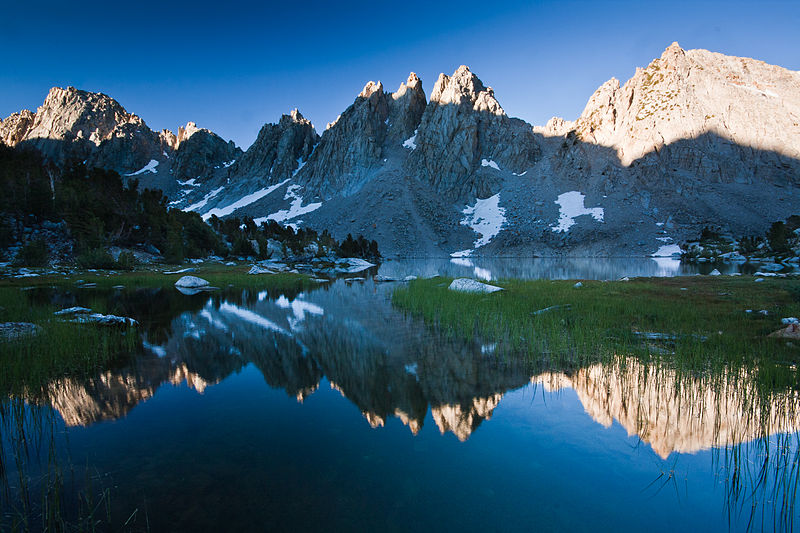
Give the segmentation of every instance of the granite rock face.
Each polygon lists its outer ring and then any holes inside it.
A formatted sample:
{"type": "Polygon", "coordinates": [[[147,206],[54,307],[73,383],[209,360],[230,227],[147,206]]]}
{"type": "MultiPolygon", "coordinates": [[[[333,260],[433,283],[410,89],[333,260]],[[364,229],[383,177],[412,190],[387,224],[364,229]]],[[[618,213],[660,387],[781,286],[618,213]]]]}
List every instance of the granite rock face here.
{"type": "Polygon", "coordinates": [[[482,83],[480,79],[465,66],[460,66],[451,77],[441,74],[433,89],[431,101],[421,119],[415,143],[417,147],[409,159],[407,169],[429,183],[439,192],[453,199],[489,196],[496,192],[499,176],[495,171],[499,168],[521,173],[536,161],[540,153],[530,125],[518,119],[509,118],[495,97],[493,90],[482,83]]]}
{"type": "Polygon", "coordinates": [[[226,168],[234,163],[244,153],[231,141],[227,142],[209,130],[196,127],[193,122],[189,122],[185,128],[180,128],[173,159],[173,177],[179,180],[196,179],[202,179],[214,173],[217,169],[226,168]]]}
{"type": "Polygon", "coordinates": [[[117,171],[124,176],[134,176],[145,186],[157,186],[169,194],[176,188],[175,180],[207,177],[217,168],[241,155],[241,150],[208,130],[199,128],[192,122],[180,128],[177,136],[166,129],[158,133],[151,130],[141,118],[128,112],[114,99],[104,94],[79,90],[72,87],[65,88],[52,88],[41,107],[34,113],[26,110],[15,114],[0,122],[0,138],[6,145],[35,148],[56,164],[64,164],[70,161],[85,161],[88,166],[96,166],[117,171]]]}
{"type": "Polygon", "coordinates": [[[382,150],[388,130],[389,98],[380,82],[369,81],[353,103],[324,132],[317,148],[307,164],[299,174],[301,182],[311,189],[325,196],[337,194],[350,194],[362,185],[368,173],[378,165],[382,158],[382,150]]]}
{"type": "Polygon", "coordinates": [[[420,79],[412,72],[405,83],[401,84],[396,93],[385,92],[382,82],[368,82],[352,104],[324,132],[316,149],[306,165],[298,175],[298,179],[307,189],[325,198],[339,194],[348,195],[357,192],[383,164],[392,151],[399,151],[401,142],[413,133],[425,108],[425,98],[420,79]]]}
{"type": "Polygon", "coordinates": [[[319,141],[319,137],[310,121],[305,118],[296,108],[288,115],[283,115],[277,124],[265,124],[261,129],[256,140],[241,157],[231,169],[232,174],[247,177],[267,174],[267,183],[276,183],[291,177],[300,166],[305,163],[319,141]]]}
{"type": "Polygon", "coordinates": [[[34,121],[34,114],[28,110],[24,110],[13,114],[4,120],[0,120],[0,141],[9,146],[15,146],[24,140],[34,121]]]}
{"type": "Polygon", "coordinates": [[[427,105],[425,94],[422,88],[422,82],[415,72],[411,72],[406,81],[399,86],[398,90],[391,94],[391,99],[389,103],[389,132],[388,136],[390,142],[404,142],[415,134],[427,105]]]}
{"type": "Polygon", "coordinates": [[[653,153],[707,180],[749,183],[762,179],[785,179],[779,169],[789,159],[800,160],[800,74],[753,59],[727,56],[703,50],[684,50],[675,42],[644,69],[637,69],[635,75],[622,86],[613,78],[601,86],[592,96],[574,128],[581,141],[612,148],[624,167],[653,153]]]}
{"type": "Polygon", "coordinates": [[[208,216],[233,216],[327,229],[340,240],[350,233],[377,240],[384,256],[483,255],[664,255],[708,225],[735,237],[764,233],[771,223],[797,213],[800,202],[800,73],[754,60],[698,50],[685,51],[675,43],[623,84],[612,78],[593,94],[575,122],[556,117],[537,128],[507,115],[492,90],[464,65],[449,76],[441,73],[427,102],[421,80],[412,72],[393,94],[379,82],[368,82],[352,104],[320,135],[297,110],[262,128],[255,143],[245,152],[191,122],[175,134],[167,130],[156,133],[109,96],[72,89],[53,89],[37,112],[22,111],[0,122],[0,140],[11,146],[34,146],[58,164],[74,157],[140,180],[143,186],[161,188],[174,206],[208,216]]]}
{"type": "Polygon", "coordinates": [[[7,145],[32,147],[38,149],[49,159],[61,165],[70,159],[85,160],[89,163],[126,172],[137,165],[143,166],[159,154],[159,137],[148,128],[140,117],[129,113],[114,99],[101,93],[93,93],[69,87],[51,89],[42,106],[34,113],[26,110],[12,116],[0,123],[0,136],[7,145]]]}

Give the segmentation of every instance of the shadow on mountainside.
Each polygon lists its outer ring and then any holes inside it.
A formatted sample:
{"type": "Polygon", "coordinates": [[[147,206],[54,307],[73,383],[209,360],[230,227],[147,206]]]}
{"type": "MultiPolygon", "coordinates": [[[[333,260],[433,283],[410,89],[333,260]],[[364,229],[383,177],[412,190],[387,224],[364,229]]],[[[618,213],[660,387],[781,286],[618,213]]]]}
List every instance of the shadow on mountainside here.
{"type": "MultiPolygon", "coordinates": [[[[389,109],[374,95],[358,98],[339,120],[343,125],[351,114],[362,113],[370,128],[340,136],[327,130],[303,168],[288,183],[303,186],[304,203],[323,200],[323,207],[302,217],[305,224],[318,230],[329,229],[339,240],[349,233],[376,240],[385,256],[435,256],[470,247],[478,236],[462,224],[464,206],[499,193],[507,218],[503,230],[482,252],[501,255],[538,255],[583,249],[591,255],[613,255],[615,240],[630,238],[626,246],[618,248],[618,255],[647,255],[655,250],[653,223],[669,220],[679,239],[709,224],[737,235],[762,234],[771,223],[796,213],[800,204],[800,161],[784,154],[738,145],[712,132],[663,146],[624,167],[615,149],[582,141],[574,132],[548,138],[523,121],[461,105],[437,103],[453,121],[429,137],[416,126],[415,148],[402,146],[412,123],[394,131],[389,109]],[[556,196],[569,190],[585,193],[587,204],[605,207],[603,224],[578,224],[566,235],[553,235],[550,229],[559,216],[556,196]],[[627,234],[644,219],[643,237],[627,234]],[[329,163],[336,172],[326,172],[329,163]],[[351,145],[343,142],[354,135],[351,145]]],[[[268,169],[256,185],[249,185],[254,177],[237,176],[233,168],[222,169],[211,179],[202,181],[194,194],[201,198],[216,187],[226,186],[226,191],[208,203],[201,211],[229,204],[270,182],[268,169]]],[[[60,161],[90,156],[70,142],[36,138],[21,144],[19,150],[33,146],[47,154],[64,154],[60,161]]],[[[285,200],[276,193],[232,212],[232,216],[264,217],[285,200]]],[[[136,175],[141,187],[158,188],[174,194],[178,180],[167,175],[136,175]]]]}

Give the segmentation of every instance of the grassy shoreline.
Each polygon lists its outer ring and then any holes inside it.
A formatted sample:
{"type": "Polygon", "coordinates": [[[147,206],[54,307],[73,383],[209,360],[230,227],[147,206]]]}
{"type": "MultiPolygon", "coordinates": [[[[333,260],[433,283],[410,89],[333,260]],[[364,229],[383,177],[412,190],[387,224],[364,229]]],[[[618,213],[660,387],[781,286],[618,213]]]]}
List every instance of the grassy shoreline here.
{"type": "MultiPolygon", "coordinates": [[[[392,301],[396,307],[455,337],[498,345],[498,353],[523,356],[561,367],[574,367],[605,360],[619,354],[630,354],[646,360],[658,359],[692,372],[701,372],[723,366],[758,366],[760,371],[769,374],[771,368],[782,367],[794,369],[800,360],[800,343],[767,336],[781,327],[780,318],[800,315],[800,279],[771,278],[757,284],[751,277],[694,277],[639,278],[628,281],[583,281],[580,288],[575,288],[575,280],[506,280],[492,283],[506,290],[491,294],[467,294],[448,290],[451,278],[434,278],[415,281],[394,291],[392,301]]],[[[797,378],[795,370],[791,379],[796,386],[797,378]]]]}
{"type": "MultiPolygon", "coordinates": [[[[295,293],[319,286],[307,275],[288,273],[252,275],[247,274],[250,265],[216,266],[200,267],[193,272],[174,274],[152,271],[110,273],[105,271],[81,272],[71,275],[45,275],[33,277],[0,279],[0,322],[22,322],[35,324],[39,328],[37,334],[9,340],[0,340],[0,364],[4,368],[0,380],[0,394],[11,395],[37,396],[53,379],[89,375],[117,361],[131,356],[141,349],[138,327],[111,327],[92,324],[74,324],[53,314],[68,305],[46,297],[33,297],[35,291],[28,290],[54,288],[87,302],[93,312],[128,316],[125,309],[115,308],[107,296],[114,287],[123,286],[127,289],[160,289],[177,292],[173,284],[184,274],[200,276],[219,289],[202,293],[208,295],[242,290],[295,293]]],[[[163,310],[154,309],[155,314],[163,310]]],[[[192,296],[179,296],[188,299],[192,296]]]]}

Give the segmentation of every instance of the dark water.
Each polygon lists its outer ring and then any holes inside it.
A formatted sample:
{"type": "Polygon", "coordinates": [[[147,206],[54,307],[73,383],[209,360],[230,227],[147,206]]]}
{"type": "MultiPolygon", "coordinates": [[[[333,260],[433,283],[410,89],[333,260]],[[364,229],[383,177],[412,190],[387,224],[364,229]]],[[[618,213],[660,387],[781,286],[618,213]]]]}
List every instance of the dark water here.
{"type": "MultiPolygon", "coordinates": [[[[4,472],[13,493],[20,468],[36,479],[56,461],[68,480],[65,493],[89,484],[110,496],[109,514],[116,527],[155,531],[372,530],[561,531],[707,531],[792,529],[797,453],[795,400],[761,399],[743,376],[727,386],[699,377],[679,377],[669,368],[647,367],[633,360],[582,368],[545,368],[494,353],[492,342],[457,342],[391,307],[392,285],[368,280],[347,283],[342,279],[305,293],[233,290],[185,296],[171,288],[92,292],[91,298],[104,297],[142,322],[145,349],[88,379],[66,379],[51,383],[44,402],[26,408],[27,432],[42,438],[41,452],[17,463],[11,459],[20,428],[6,409],[3,426],[4,472]]],[[[65,306],[84,303],[89,291],[25,291],[32,304],[56,299],[65,306]]],[[[632,265],[588,265],[572,278],[636,275],[632,265]]],[[[528,265],[494,266],[493,276],[534,277],[547,270],[528,265]]],[[[415,265],[388,263],[380,272],[427,274],[415,265]]],[[[426,269],[475,268],[446,262],[426,269]]],[[[6,497],[6,518],[16,512],[6,497]]]]}

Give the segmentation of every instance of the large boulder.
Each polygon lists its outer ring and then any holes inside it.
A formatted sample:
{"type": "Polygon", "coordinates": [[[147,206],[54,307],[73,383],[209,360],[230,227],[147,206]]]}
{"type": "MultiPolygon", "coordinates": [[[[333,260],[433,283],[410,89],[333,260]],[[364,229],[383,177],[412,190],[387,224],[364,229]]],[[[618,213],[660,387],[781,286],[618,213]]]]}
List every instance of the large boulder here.
{"type": "Polygon", "coordinates": [[[473,279],[465,278],[457,278],[459,279],[454,279],[448,288],[453,291],[471,293],[491,293],[504,290],[503,288],[483,283],[473,279]]]}
{"type": "Polygon", "coordinates": [[[201,278],[194,276],[182,276],[179,280],[175,282],[175,286],[180,288],[184,288],[195,289],[207,287],[209,286],[209,282],[201,278]]]}

